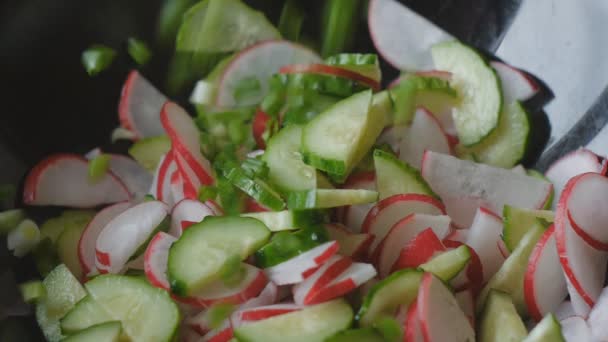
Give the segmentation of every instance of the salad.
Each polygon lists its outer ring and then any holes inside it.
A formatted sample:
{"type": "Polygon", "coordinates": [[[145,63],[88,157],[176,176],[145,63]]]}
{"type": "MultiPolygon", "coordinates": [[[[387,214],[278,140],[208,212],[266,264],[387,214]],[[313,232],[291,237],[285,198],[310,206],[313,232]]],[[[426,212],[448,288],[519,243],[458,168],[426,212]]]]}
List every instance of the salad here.
{"type": "MultiPolygon", "coordinates": [[[[119,127],[112,134],[112,140],[130,140],[128,154],[107,153],[96,147],[86,154],[53,154],[30,169],[23,186],[23,207],[0,212],[0,228],[14,257],[31,256],[41,276],[20,285],[23,301],[33,304],[39,327],[48,341],[312,341],[435,341],[607,341],[608,291],[604,286],[608,261],[607,160],[584,148],[568,153],[543,173],[521,166],[530,164],[539,149],[537,119],[551,92],[535,77],[464,44],[395,0],[370,0],[366,10],[358,0],[327,0],[319,45],[304,36],[305,8],[297,1],[286,0],[276,28],[265,15],[239,0],[206,0],[196,3],[171,0],[163,11],[161,36],[166,42],[177,36],[168,88],[162,91],[136,69],[127,74],[118,106],[119,127]],[[366,12],[370,35],[379,54],[349,52],[357,17],[366,12]],[[29,218],[32,206],[52,206],[64,209],[60,215],[40,222],[29,218]],[[381,59],[403,72],[393,81],[382,80],[381,59]],[[190,89],[189,103],[175,101],[173,90],[190,89]]],[[[111,66],[117,52],[97,44],[83,54],[83,63],[92,76],[111,66]]],[[[131,39],[127,50],[137,64],[145,64],[153,55],[144,42],[131,39]]]]}

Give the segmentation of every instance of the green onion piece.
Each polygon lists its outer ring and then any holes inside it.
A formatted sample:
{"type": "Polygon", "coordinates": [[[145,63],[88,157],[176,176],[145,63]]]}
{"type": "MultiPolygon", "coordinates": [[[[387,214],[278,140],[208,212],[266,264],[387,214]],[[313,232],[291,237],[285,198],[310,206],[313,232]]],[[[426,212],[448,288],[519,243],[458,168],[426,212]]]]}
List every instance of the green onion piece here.
{"type": "Polygon", "coordinates": [[[0,212],[0,234],[7,234],[17,226],[25,217],[25,212],[21,209],[14,209],[0,212]]]}
{"type": "Polygon", "coordinates": [[[242,280],[246,274],[246,270],[242,264],[239,255],[234,255],[227,260],[220,271],[220,278],[225,285],[229,287],[237,286],[242,280]]]}
{"type": "Polygon", "coordinates": [[[241,165],[241,167],[247,176],[252,177],[258,177],[264,179],[266,179],[268,175],[269,169],[267,165],[263,160],[256,158],[246,158],[241,165]]]}
{"type": "Polygon", "coordinates": [[[141,40],[134,38],[129,38],[127,44],[127,49],[129,54],[138,65],[145,65],[149,61],[152,56],[152,54],[149,48],[145,42],[141,40]]]}
{"type": "Polygon", "coordinates": [[[89,176],[89,180],[91,183],[95,183],[99,181],[104,177],[108,170],[110,166],[110,156],[105,154],[101,154],[90,160],[88,166],[89,176]]]}
{"type": "Polygon", "coordinates": [[[24,283],[19,286],[23,299],[27,303],[33,303],[45,297],[46,293],[45,289],[41,281],[31,281],[24,283]]]}
{"type": "Polygon", "coordinates": [[[38,245],[40,241],[40,231],[36,223],[29,219],[26,219],[17,225],[17,227],[10,232],[7,237],[7,248],[12,251],[16,257],[23,257],[38,245]]]}
{"type": "Polygon", "coordinates": [[[233,95],[237,103],[251,103],[253,99],[259,98],[262,93],[262,89],[261,85],[259,81],[255,76],[250,77],[239,80],[235,87],[233,95]]]}
{"type": "Polygon", "coordinates": [[[215,200],[218,194],[218,192],[217,187],[213,186],[204,186],[199,189],[198,196],[198,200],[202,202],[205,202],[209,200],[215,200]]]}
{"type": "Polygon", "coordinates": [[[116,52],[112,48],[102,45],[93,45],[82,53],[81,61],[87,72],[90,76],[94,76],[98,74],[108,68],[112,63],[116,56],[116,52]]]}
{"type": "Polygon", "coordinates": [[[303,10],[299,6],[297,0],[287,0],[284,5],[281,14],[279,21],[278,28],[284,39],[294,41],[298,41],[302,30],[302,25],[304,21],[304,14],[303,10]]]}
{"type": "Polygon", "coordinates": [[[403,332],[400,324],[394,318],[388,317],[382,317],[376,321],[372,326],[383,336],[386,341],[391,342],[397,342],[402,340],[403,332]]]}
{"type": "Polygon", "coordinates": [[[355,34],[356,27],[357,29],[361,0],[327,0],[323,9],[322,42],[321,53],[324,57],[336,54],[351,48],[355,34]]]}

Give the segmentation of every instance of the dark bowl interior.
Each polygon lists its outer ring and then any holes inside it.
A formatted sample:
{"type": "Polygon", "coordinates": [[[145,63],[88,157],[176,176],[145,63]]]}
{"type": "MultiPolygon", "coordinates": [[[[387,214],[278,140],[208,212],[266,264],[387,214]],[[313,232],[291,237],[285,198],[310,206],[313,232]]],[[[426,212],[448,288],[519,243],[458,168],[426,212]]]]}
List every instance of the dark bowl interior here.
{"type": "MultiPolygon", "coordinates": [[[[161,0],[104,1],[100,0],[6,0],[0,4],[0,68],[3,109],[0,119],[0,182],[19,182],[28,168],[47,155],[54,152],[70,152],[83,153],[97,146],[112,150],[124,150],[126,144],[110,145],[110,131],[118,125],[117,106],[121,86],[129,69],[137,67],[127,58],[118,58],[113,67],[95,77],[88,77],[80,62],[81,52],[93,43],[103,43],[124,53],[126,37],[137,37],[149,42],[155,42],[156,26],[161,0]]],[[[489,52],[495,49],[518,7],[520,0],[470,0],[466,1],[438,0],[410,0],[405,2],[458,37],[489,52]]],[[[11,258],[0,241],[0,274],[11,268],[18,282],[36,276],[31,261],[11,258]]],[[[3,331],[16,329],[20,341],[42,339],[32,319],[15,317],[0,323],[0,340],[5,342],[3,331]]],[[[155,54],[150,64],[140,71],[161,88],[165,81],[170,51],[155,48],[152,44],[155,54]]],[[[363,19],[356,38],[356,51],[374,51],[363,19]]],[[[270,19],[276,22],[283,0],[257,0],[249,3],[271,3],[270,19]]],[[[0,298],[0,306],[17,298],[13,288],[5,290],[7,284],[0,284],[0,290],[5,293],[0,298]]],[[[383,64],[385,79],[389,80],[397,75],[397,71],[383,64]]],[[[309,6],[318,6],[320,0],[309,2],[309,6]]],[[[176,97],[184,103],[185,95],[176,97]]]]}

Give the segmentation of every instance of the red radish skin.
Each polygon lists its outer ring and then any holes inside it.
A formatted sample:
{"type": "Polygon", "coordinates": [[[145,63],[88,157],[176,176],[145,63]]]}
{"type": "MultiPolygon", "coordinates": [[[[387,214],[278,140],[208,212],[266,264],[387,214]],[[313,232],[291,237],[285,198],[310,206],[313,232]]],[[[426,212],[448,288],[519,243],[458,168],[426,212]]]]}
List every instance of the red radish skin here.
{"type": "Polygon", "coordinates": [[[26,205],[49,205],[64,206],[76,208],[88,208],[129,200],[131,196],[129,191],[125,184],[109,170],[102,178],[93,184],[89,181],[88,168],[88,161],[79,155],[73,154],[54,154],[39,162],[28,174],[24,182],[23,201],[26,205]]]}
{"type": "MultiPolygon", "coordinates": [[[[346,206],[340,209],[338,216],[340,221],[342,221],[352,232],[361,232],[363,223],[368,212],[373,206],[373,204],[362,204],[358,205],[346,206]]],[[[362,173],[357,173],[350,176],[342,187],[344,189],[359,189],[376,190],[375,176],[375,172],[360,172],[362,173]]]]}
{"type": "Polygon", "coordinates": [[[445,209],[442,203],[436,199],[427,195],[415,194],[398,194],[386,198],[380,201],[370,210],[365,219],[362,228],[362,232],[373,234],[375,237],[370,248],[370,252],[372,253],[388,233],[394,224],[403,218],[413,213],[437,215],[445,214],[445,209]]]}
{"type": "Polygon", "coordinates": [[[291,65],[285,66],[279,70],[279,74],[300,74],[305,73],[335,76],[349,79],[365,85],[376,91],[380,89],[380,83],[375,80],[353,71],[339,67],[322,64],[295,64],[291,65]]]}
{"type": "Polygon", "coordinates": [[[155,174],[150,193],[154,196],[157,200],[162,201],[170,205],[172,201],[171,196],[171,188],[170,190],[171,177],[177,168],[172,152],[169,153],[162,157],[155,174]]]}
{"type": "Polygon", "coordinates": [[[266,212],[271,211],[271,210],[262,205],[253,199],[248,197],[245,202],[245,211],[248,213],[262,212],[266,212]]]}
{"type": "Polygon", "coordinates": [[[437,278],[430,273],[424,273],[422,279],[417,298],[418,312],[421,324],[423,337],[425,342],[452,341],[475,341],[475,333],[469,322],[468,318],[460,308],[456,300],[450,290],[437,278]]]}
{"type": "Polygon", "coordinates": [[[228,342],[234,337],[233,330],[232,325],[231,327],[229,320],[221,326],[221,327],[210,331],[201,338],[201,341],[212,342],[228,342]]]}
{"type": "Polygon", "coordinates": [[[399,159],[418,169],[421,167],[422,159],[425,151],[428,150],[447,154],[451,154],[451,145],[448,135],[435,115],[425,108],[420,107],[416,109],[413,120],[407,132],[401,142],[399,150],[399,159]]]}
{"type": "Polygon", "coordinates": [[[336,254],[339,249],[339,244],[335,241],[329,241],[282,263],[265,269],[268,278],[278,285],[287,285],[299,283],[309,276],[320,266],[336,254]]]}
{"type": "Polygon", "coordinates": [[[170,247],[177,239],[170,235],[163,232],[158,232],[151,240],[144,254],[144,271],[149,282],[154,286],[169,291],[170,287],[166,274],[167,268],[167,263],[170,247]]]}
{"type": "Polygon", "coordinates": [[[399,257],[392,270],[393,272],[405,268],[415,268],[423,264],[431,259],[435,255],[446,250],[444,245],[431,228],[428,228],[421,232],[403,247],[400,253],[399,257]]]}
{"type": "Polygon", "coordinates": [[[591,172],[574,177],[568,184],[562,193],[566,197],[567,217],[573,229],[586,243],[599,250],[608,250],[608,234],[605,228],[608,223],[608,213],[605,208],[605,203],[608,203],[608,178],[597,173],[591,172]]]}
{"type": "Polygon", "coordinates": [[[231,321],[233,328],[237,328],[243,325],[253,322],[301,310],[303,307],[299,305],[291,303],[284,303],[282,304],[276,304],[238,310],[231,315],[231,321]]]}
{"type": "Polygon", "coordinates": [[[502,256],[505,260],[509,257],[510,253],[503,240],[499,240],[497,243],[497,247],[502,256]]]}
{"type": "Polygon", "coordinates": [[[270,120],[270,116],[260,109],[257,109],[252,123],[252,133],[255,141],[258,147],[262,150],[266,148],[266,144],[263,136],[267,128],[268,124],[270,120]]]}
{"type": "Polygon", "coordinates": [[[331,258],[302,282],[295,285],[292,289],[295,304],[304,305],[312,304],[312,298],[327,285],[339,276],[343,272],[351,266],[353,262],[351,258],[339,256],[336,255],[331,258]]]}
{"type": "Polygon", "coordinates": [[[418,311],[418,305],[415,299],[410,305],[407,310],[406,317],[404,324],[405,327],[404,332],[404,341],[411,342],[424,342],[424,337],[422,333],[418,311]]]}
{"type": "Polygon", "coordinates": [[[544,232],[531,254],[526,272],[524,278],[524,296],[529,313],[532,318],[538,322],[549,312],[554,312],[568,294],[566,283],[559,261],[555,238],[555,228],[553,225],[544,232]],[[550,283],[552,286],[545,286],[550,283]]]}
{"type": "Polygon", "coordinates": [[[122,202],[107,207],[97,213],[87,225],[80,237],[78,244],[78,255],[80,264],[83,270],[83,273],[86,277],[96,270],[95,261],[95,247],[97,238],[105,226],[114,218],[132,206],[131,202],[122,202]]]}

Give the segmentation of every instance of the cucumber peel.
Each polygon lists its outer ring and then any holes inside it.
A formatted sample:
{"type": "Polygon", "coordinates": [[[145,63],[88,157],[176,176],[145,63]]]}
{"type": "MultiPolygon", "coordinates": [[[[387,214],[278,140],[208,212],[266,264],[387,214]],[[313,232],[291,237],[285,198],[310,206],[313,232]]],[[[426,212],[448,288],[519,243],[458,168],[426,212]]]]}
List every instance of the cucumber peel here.
{"type": "Polygon", "coordinates": [[[540,218],[549,222],[553,222],[554,218],[554,214],[552,211],[542,210],[535,210],[523,209],[505,205],[503,209],[503,231],[502,238],[509,251],[513,251],[517,246],[525,234],[535,226],[539,226],[546,228],[540,218]]]}
{"type": "Polygon", "coordinates": [[[422,177],[419,171],[406,163],[398,159],[390,153],[379,149],[375,149],[373,154],[375,170],[376,170],[376,184],[378,191],[380,200],[391,196],[397,194],[414,193],[427,195],[438,198],[427,183],[422,177]]]}

